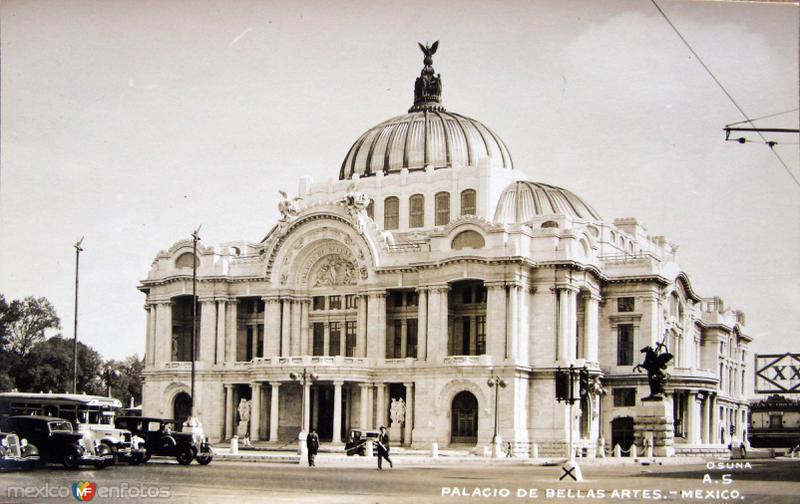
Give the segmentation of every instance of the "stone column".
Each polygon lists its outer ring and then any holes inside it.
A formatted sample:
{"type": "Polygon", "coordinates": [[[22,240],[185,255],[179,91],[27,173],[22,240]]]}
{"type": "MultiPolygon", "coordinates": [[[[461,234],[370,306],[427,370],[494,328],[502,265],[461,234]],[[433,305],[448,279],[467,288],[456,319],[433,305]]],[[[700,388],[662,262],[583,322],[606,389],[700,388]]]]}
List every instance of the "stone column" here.
{"type": "Polygon", "coordinates": [[[280,300],[276,297],[265,297],[265,329],[264,342],[265,356],[271,357],[280,355],[281,314],[280,300]]]}
{"type": "Polygon", "coordinates": [[[376,401],[376,423],[375,427],[378,427],[382,425],[386,425],[386,385],[383,383],[376,383],[377,396],[376,401]]]}
{"type": "Polygon", "coordinates": [[[710,412],[710,404],[711,402],[710,395],[706,393],[703,400],[701,420],[701,442],[704,444],[710,444],[709,434],[710,412]]]}
{"type": "Polygon", "coordinates": [[[309,432],[310,418],[310,390],[311,384],[307,382],[303,387],[303,419],[302,432],[307,434],[309,432]]]}
{"type": "Polygon", "coordinates": [[[146,313],[146,337],[145,360],[145,365],[148,367],[152,367],[154,363],[154,354],[155,348],[153,336],[154,314],[153,305],[147,302],[144,306],[146,313]]]}
{"type": "MultiPolygon", "coordinates": [[[[486,340],[486,353],[491,356],[494,362],[499,362],[507,356],[507,348],[506,289],[504,283],[500,282],[484,283],[487,291],[486,340]]],[[[460,349],[455,352],[460,354],[460,349]]]]}
{"type": "Polygon", "coordinates": [[[237,362],[238,344],[238,327],[237,300],[235,298],[229,300],[228,305],[227,326],[226,335],[227,343],[226,362],[237,362]]]}
{"type": "Polygon", "coordinates": [[[225,439],[229,439],[233,436],[234,410],[235,412],[234,397],[234,386],[230,384],[225,384],[224,386],[226,395],[225,400],[224,427],[225,431],[224,435],[225,439]]]}
{"type": "Polygon", "coordinates": [[[359,294],[357,313],[357,332],[356,339],[357,337],[355,355],[358,357],[367,357],[367,304],[368,296],[363,294],[359,294]]]}
{"type": "Polygon", "coordinates": [[[227,300],[223,299],[218,299],[216,306],[216,314],[215,357],[214,364],[221,364],[224,362],[225,352],[225,334],[226,320],[227,300]]]}
{"type": "Polygon", "coordinates": [[[557,287],[559,291],[558,343],[557,360],[561,363],[570,363],[575,359],[576,341],[576,328],[575,321],[577,317],[576,306],[577,289],[571,286],[562,286],[557,287]]]}
{"type": "Polygon", "coordinates": [[[339,380],[333,381],[334,387],[334,392],[333,423],[333,428],[332,443],[335,445],[342,444],[341,433],[341,422],[342,412],[341,408],[342,396],[342,389],[343,381],[339,380]]]}
{"type": "Polygon", "coordinates": [[[418,296],[417,351],[417,357],[418,361],[423,361],[427,360],[427,339],[428,317],[428,290],[423,287],[417,288],[418,296]]]}
{"type": "Polygon", "coordinates": [[[200,320],[198,330],[198,341],[196,342],[198,353],[198,361],[209,363],[214,363],[214,354],[216,319],[216,302],[212,299],[204,299],[200,301],[200,320]]]}
{"type": "Polygon", "coordinates": [[[300,351],[301,345],[301,318],[303,307],[303,302],[299,300],[293,300],[291,310],[290,350],[290,355],[295,356],[301,355],[300,351]]]}
{"type": "Polygon", "coordinates": [[[401,342],[400,355],[395,355],[395,358],[404,358],[408,356],[407,345],[408,332],[407,327],[407,322],[404,318],[400,323],[401,331],[401,342]]]}
{"type": "Polygon", "coordinates": [[[326,356],[330,355],[330,323],[325,323],[323,327],[323,351],[322,356],[326,356]]]}
{"type": "Polygon", "coordinates": [[[281,384],[280,382],[270,382],[271,388],[270,415],[270,420],[269,441],[275,443],[278,441],[279,415],[279,388],[281,384]]]}
{"type": "Polygon", "coordinates": [[[373,426],[369,426],[369,395],[371,391],[371,386],[366,383],[359,384],[360,390],[360,406],[359,427],[362,429],[369,429],[373,426]]]}
{"type": "Polygon", "coordinates": [[[592,293],[587,292],[585,297],[584,324],[584,356],[587,362],[595,363],[599,362],[598,354],[599,348],[599,317],[598,319],[600,297],[592,293]]]}
{"type": "Polygon", "coordinates": [[[259,440],[260,411],[261,405],[261,385],[258,381],[251,383],[251,403],[250,426],[250,438],[253,443],[259,440]]]}
{"type": "Polygon", "coordinates": [[[687,442],[690,444],[698,444],[700,441],[698,434],[699,434],[698,416],[697,393],[696,391],[690,391],[687,395],[687,442]]]}
{"type": "Polygon", "coordinates": [[[716,403],[716,395],[712,394],[708,398],[709,404],[709,442],[712,444],[718,444],[718,430],[717,425],[718,421],[717,419],[718,415],[716,403]]]}
{"type": "Polygon", "coordinates": [[[414,384],[413,382],[404,383],[405,389],[405,393],[406,411],[404,427],[404,444],[409,445],[410,447],[412,441],[411,436],[413,426],[414,412],[413,390],[414,384]]]}
{"type": "Polygon", "coordinates": [[[156,358],[155,367],[163,367],[164,363],[168,362],[172,360],[172,301],[167,301],[156,304],[156,326],[155,354],[156,358]]]}
{"type": "Polygon", "coordinates": [[[520,286],[516,284],[510,284],[508,290],[508,302],[507,323],[508,329],[506,359],[514,361],[519,357],[519,318],[520,286]]]}
{"type": "Polygon", "coordinates": [[[305,297],[300,304],[301,308],[300,325],[300,355],[310,355],[311,353],[309,349],[309,330],[310,326],[309,321],[309,314],[311,307],[311,300],[305,297]]]}
{"type": "Polygon", "coordinates": [[[369,304],[367,316],[368,320],[367,334],[367,339],[368,349],[367,356],[374,359],[383,360],[386,356],[386,307],[385,302],[386,296],[385,292],[369,293],[369,304]]]}
{"type": "Polygon", "coordinates": [[[291,311],[291,300],[285,297],[282,301],[282,321],[280,343],[280,356],[289,356],[291,351],[290,347],[291,311]]]}

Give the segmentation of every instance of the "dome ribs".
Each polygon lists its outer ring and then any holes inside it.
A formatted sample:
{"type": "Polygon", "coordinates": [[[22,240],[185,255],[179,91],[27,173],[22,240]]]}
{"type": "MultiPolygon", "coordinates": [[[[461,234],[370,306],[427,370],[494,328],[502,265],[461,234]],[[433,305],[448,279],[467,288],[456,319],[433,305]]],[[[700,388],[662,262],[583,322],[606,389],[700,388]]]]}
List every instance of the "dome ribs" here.
{"type": "Polygon", "coordinates": [[[439,119],[441,123],[444,137],[446,161],[446,166],[451,168],[452,164],[452,147],[449,133],[446,121],[440,112],[433,112],[439,119]]]}

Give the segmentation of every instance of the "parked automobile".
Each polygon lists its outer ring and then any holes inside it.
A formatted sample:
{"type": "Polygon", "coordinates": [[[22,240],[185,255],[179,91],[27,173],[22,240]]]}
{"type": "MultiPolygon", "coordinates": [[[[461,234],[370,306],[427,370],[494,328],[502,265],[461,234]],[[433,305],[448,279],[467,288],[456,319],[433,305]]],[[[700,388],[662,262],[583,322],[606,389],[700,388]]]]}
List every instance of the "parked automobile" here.
{"type": "Polygon", "coordinates": [[[31,470],[39,463],[39,453],[36,446],[27,442],[26,438],[20,438],[17,434],[13,433],[0,432],[0,468],[4,469],[15,468],[26,470],[31,470]]]}
{"type": "Polygon", "coordinates": [[[5,419],[3,430],[24,438],[38,448],[40,460],[40,464],[49,463],[60,463],[69,468],[76,468],[81,465],[92,465],[98,469],[105,469],[113,459],[113,455],[107,446],[93,439],[85,433],[75,432],[71,423],[63,418],[44,416],[13,416],[5,419]]]}
{"type": "Polygon", "coordinates": [[[357,455],[364,456],[366,455],[366,442],[376,442],[380,434],[380,431],[372,430],[350,429],[345,446],[345,449],[347,456],[357,455]]]}
{"type": "Polygon", "coordinates": [[[107,446],[114,456],[111,463],[113,464],[117,461],[126,462],[132,465],[137,465],[143,462],[146,456],[145,440],[140,437],[133,435],[130,430],[117,428],[114,423],[114,413],[110,411],[104,411],[96,415],[88,415],[89,423],[77,423],[76,430],[107,446]]]}
{"type": "Polygon", "coordinates": [[[129,416],[131,417],[118,417],[115,422],[117,428],[130,430],[133,434],[144,439],[146,450],[145,461],[149,460],[151,456],[160,456],[175,457],[178,462],[183,465],[188,465],[194,460],[203,465],[209,464],[213,458],[213,450],[204,436],[201,427],[192,427],[192,432],[181,432],[177,429],[175,420],[150,417],[129,416]]]}

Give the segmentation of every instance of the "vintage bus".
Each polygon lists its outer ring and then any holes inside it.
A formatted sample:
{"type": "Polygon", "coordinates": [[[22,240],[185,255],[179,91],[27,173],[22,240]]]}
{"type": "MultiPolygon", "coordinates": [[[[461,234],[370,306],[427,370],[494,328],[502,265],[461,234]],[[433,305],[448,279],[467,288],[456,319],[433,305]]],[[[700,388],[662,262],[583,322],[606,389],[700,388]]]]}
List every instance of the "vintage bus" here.
{"type": "Polygon", "coordinates": [[[114,418],[122,408],[121,402],[115,398],[81,394],[4,392],[0,394],[0,417],[19,415],[31,415],[57,417],[70,421],[75,431],[89,434],[93,439],[108,446],[116,460],[125,461],[133,465],[141,463],[145,460],[144,440],[131,434],[128,430],[115,428],[114,418]]]}

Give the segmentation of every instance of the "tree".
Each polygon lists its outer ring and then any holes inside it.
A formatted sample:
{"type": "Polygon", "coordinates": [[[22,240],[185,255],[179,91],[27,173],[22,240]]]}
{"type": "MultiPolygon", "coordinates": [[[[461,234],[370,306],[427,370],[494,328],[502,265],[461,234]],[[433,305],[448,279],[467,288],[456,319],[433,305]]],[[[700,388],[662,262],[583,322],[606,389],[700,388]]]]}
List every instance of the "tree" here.
{"type": "Polygon", "coordinates": [[[142,396],[142,373],[144,365],[144,359],[139,359],[137,355],[131,355],[120,361],[111,360],[106,363],[107,367],[117,370],[119,374],[113,377],[112,376],[111,387],[112,396],[122,401],[124,407],[129,407],[132,397],[135,404],[140,404],[142,396]]]}
{"type": "MultiPolygon", "coordinates": [[[[70,386],[72,379],[72,353],[73,343],[72,339],[65,339],[61,335],[57,335],[35,344],[15,368],[16,387],[21,391],[36,392],[71,392],[70,386]]],[[[105,394],[101,377],[103,369],[103,360],[99,353],[85,344],[78,342],[78,382],[77,391],[89,394],[105,394]]]]}
{"type": "Polygon", "coordinates": [[[61,324],[53,306],[50,301],[43,297],[37,298],[30,296],[22,300],[13,300],[10,304],[6,302],[4,296],[0,302],[0,342],[3,350],[9,351],[18,357],[23,357],[38,343],[45,341],[47,330],[57,330],[61,328],[61,324]]]}

